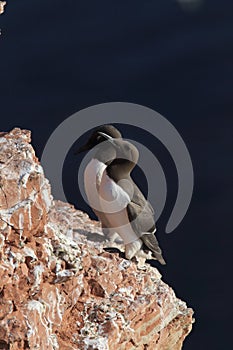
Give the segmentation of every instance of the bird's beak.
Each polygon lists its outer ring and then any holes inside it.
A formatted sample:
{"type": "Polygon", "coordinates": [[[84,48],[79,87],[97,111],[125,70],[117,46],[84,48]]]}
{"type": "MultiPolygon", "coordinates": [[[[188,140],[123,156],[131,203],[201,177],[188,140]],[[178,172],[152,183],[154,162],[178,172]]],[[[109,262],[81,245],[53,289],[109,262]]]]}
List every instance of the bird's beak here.
{"type": "Polygon", "coordinates": [[[118,145],[115,139],[110,136],[107,134],[103,132],[100,132],[99,130],[98,134],[102,136],[106,139],[114,145],[112,146],[118,147],[118,145]]]}
{"type": "Polygon", "coordinates": [[[82,146],[76,151],[73,153],[76,155],[88,150],[89,150],[93,147],[91,145],[87,143],[88,144],[86,144],[82,146]]]}

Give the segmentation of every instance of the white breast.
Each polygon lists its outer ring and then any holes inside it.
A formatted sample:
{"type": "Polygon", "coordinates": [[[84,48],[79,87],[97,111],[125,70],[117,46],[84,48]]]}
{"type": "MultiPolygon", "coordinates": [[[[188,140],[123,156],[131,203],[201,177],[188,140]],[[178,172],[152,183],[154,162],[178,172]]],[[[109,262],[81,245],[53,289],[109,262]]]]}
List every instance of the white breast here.
{"type": "Polygon", "coordinates": [[[96,159],[92,159],[88,164],[84,172],[84,186],[86,194],[89,204],[93,209],[97,209],[98,211],[99,203],[99,195],[98,191],[101,181],[103,173],[106,167],[106,165],[98,160],[96,159]]]}
{"type": "Polygon", "coordinates": [[[120,235],[126,245],[127,243],[135,242],[139,238],[133,230],[129,221],[127,211],[127,206],[131,199],[127,193],[114,181],[108,176],[105,169],[103,173],[101,182],[99,190],[100,199],[100,203],[102,210],[111,226],[112,230],[116,231],[120,235]]]}
{"type": "Polygon", "coordinates": [[[105,213],[114,213],[118,212],[127,207],[128,203],[130,202],[130,198],[128,194],[114,181],[107,175],[106,171],[105,169],[102,175],[99,191],[100,200],[102,211],[105,213]]]}
{"type": "Polygon", "coordinates": [[[89,204],[92,208],[104,213],[113,230],[117,232],[120,235],[126,245],[127,244],[135,241],[139,238],[133,230],[129,222],[126,208],[130,200],[129,195],[107,175],[106,170],[106,165],[96,159],[92,159],[90,163],[87,166],[84,173],[84,184],[85,190],[89,204]]]}

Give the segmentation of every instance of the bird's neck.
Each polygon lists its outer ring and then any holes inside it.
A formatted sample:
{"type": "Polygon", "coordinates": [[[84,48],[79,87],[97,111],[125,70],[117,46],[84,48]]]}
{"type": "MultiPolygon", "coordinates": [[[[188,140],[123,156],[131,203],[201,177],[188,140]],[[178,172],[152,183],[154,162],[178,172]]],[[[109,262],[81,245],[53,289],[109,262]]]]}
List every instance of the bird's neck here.
{"type": "Polygon", "coordinates": [[[106,143],[103,143],[97,146],[97,150],[94,156],[94,158],[103,163],[107,165],[111,163],[116,156],[116,152],[113,146],[112,148],[111,145],[107,147],[106,148],[106,143]]]}
{"type": "Polygon", "coordinates": [[[133,168],[135,167],[135,163],[132,162],[124,159],[115,159],[107,166],[106,171],[109,177],[113,179],[116,183],[117,182],[123,179],[127,179],[130,178],[130,174],[133,168]]]}

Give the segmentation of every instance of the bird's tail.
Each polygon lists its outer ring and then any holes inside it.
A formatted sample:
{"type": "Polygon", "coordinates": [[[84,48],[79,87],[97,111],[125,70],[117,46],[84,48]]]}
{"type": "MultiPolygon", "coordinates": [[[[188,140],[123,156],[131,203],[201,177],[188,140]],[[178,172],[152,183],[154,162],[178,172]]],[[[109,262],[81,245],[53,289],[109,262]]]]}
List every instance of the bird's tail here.
{"type": "Polygon", "coordinates": [[[166,265],[166,263],[162,255],[162,253],[159,258],[156,259],[163,265],[166,265]]]}
{"type": "Polygon", "coordinates": [[[146,233],[141,236],[141,238],[144,244],[145,249],[149,249],[152,253],[152,260],[153,258],[157,260],[163,265],[167,264],[166,263],[162,255],[162,251],[159,246],[157,239],[153,233],[146,233]]]}

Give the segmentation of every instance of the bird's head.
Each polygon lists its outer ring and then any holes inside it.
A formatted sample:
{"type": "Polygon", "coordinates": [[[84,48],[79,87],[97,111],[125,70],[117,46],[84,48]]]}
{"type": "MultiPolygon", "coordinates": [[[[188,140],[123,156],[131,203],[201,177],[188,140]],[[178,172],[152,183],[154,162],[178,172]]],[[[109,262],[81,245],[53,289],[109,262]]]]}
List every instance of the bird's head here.
{"type": "Polygon", "coordinates": [[[122,136],[119,130],[112,125],[102,125],[94,129],[94,130],[91,135],[86,144],[80,147],[75,153],[75,154],[79,154],[80,153],[91,149],[102,142],[106,141],[106,136],[103,136],[103,134],[108,136],[112,138],[113,139],[117,138],[121,138],[122,136]]]}

